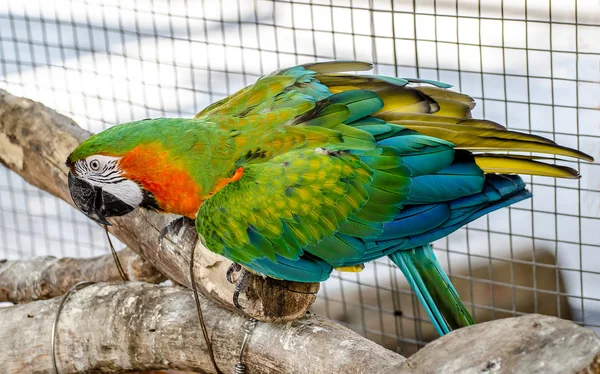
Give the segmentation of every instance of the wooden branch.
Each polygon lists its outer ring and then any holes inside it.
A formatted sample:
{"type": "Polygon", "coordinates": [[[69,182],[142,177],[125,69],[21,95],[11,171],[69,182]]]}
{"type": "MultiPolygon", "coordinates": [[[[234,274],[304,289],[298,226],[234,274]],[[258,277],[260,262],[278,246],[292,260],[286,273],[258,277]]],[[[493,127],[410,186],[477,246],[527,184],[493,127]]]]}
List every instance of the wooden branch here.
{"type": "MultiPolygon", "coordinates": [[[[0,162],[19,174],[28,182],[72,204],[67,184],[65,161],[70,152],[91,134],[80,128],[71,120],[40,104],[27,99],[16,97],[0,89],[0,162]]],[[[189,269],[193,230],[178,238],[165,238],[163,249],[158,249],[157,240],[159,231],[168,224],[168,217],[139,209],[134,212],[122,217],[108,219],[113,223],[109,230],[130,248],[145,258],[164,275],[178,283],[190,287],[189,269]]],[[[314,300],[319,284],[310,284],[285,282],[253,276],[248,283],[247,293],[240,298],[244,312],[260,320],[283,322],[292,320],[303,315],[314,300]]],[[[200,291],[215,301],[233,310],[233,286],[226,282],[225,273],[230,264],[228,260],[209,251],[198,244],[196,251],[196,276],[200,291]]]]}
{"type": "MultiPolygon", "coordinates": [[[[111,253],[103,256],[82,259],[70,258],[64,258],[58,259],[51,256],[37,257],[32,259],[0,262],[0,302],[7,301],[19,303],[52,298],[65,294],[71,286],[82,281],[103,282],[122,281],[111,253]]],[[[125,272],[129,279],[151,283],[159,283],[167,279],[140,256],[128,248],[118,252],[119,258],[125,272]]]]}
{"type": "MultiPolygon", "coordinates": [[[[85,372],[115,373],[146,370],[171,369],[213,372],[198,324],[192,292],[182,287],[168,287],[135,282],[95,284],[71,294],[62,311],[57,331],[57,366],[61,374],[85,372]]],[[[244,361],[250,373],[382,373],[400,363],[403,357],[359,336],[348,329],[321,317],[310,315],[288,324],[258,323],[245,350],[244,361]]],[[[61,298],[57,298],[0,309],[0,360],[5,373],[50,373],[52,369],[50,353],[51,327],[61,298]]],[[[219,367],[226,373],[231,373],[238,358],[246,318],[221,308],[202,297],[201,301],[219,367]]]]}
{"type": "Polygon", "coordinates": [[[600,338],[591,330],[580,327],[569,321],[554,317],[532,314],[521,317],[503,319],[480,324],[457,330],[432,342],[387,373],[555,373],[572,373],[585,374],[600,373],[600,338]]]}
{"type": "MultiPolygon", "coordinates": [[[[504,319],[460,329],[433,342],[406,360],[401,356],[359,336],[349,330],[321,317],[309,315],[288,324],[259,323],[250,338],[244,358],[249,373],[413,373],[492,373],[496,372],[597,373],[600,368],[600,338],[593,332],[561,319],[538,315],[504,319]]],[[[102,283],[90,286],[71,295],[62,312],[57,332],[57,360],[60,373],[93,372],[117,373],[133,371],[171,369],[213,372],[197,322],[195,307],[191,291],[180,287],[167,287],[143,283],[129,282],[125,283],[102,283]]],[[[50,334],[60,298],[0,309],[0,361],[7,372],[51,372],[50,334]]],[[[202,297],[201,302],[219,366],[225,372],[231,372],[238,356],[246,319],[238,314],[226,311],[202,297]]]]}

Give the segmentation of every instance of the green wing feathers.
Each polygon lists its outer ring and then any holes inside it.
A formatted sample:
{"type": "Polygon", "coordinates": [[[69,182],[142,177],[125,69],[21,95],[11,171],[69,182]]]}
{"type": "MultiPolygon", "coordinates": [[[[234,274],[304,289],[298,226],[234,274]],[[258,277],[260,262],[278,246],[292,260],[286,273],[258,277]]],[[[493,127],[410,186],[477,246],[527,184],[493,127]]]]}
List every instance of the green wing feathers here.
{"type": "Polygon", "coordinates": [[[295,261],[304,253],[304,249],[336,233],[349,217],[366,204],[368,196],[365,186],[372,180],[372,171],[359,157],[348,153],[332,154],[322,149],[293,151],[273,158],[269,161],[248,166],[244,172],[244,176],[239,182],[230,184],[202,205],[198,214],[197,227],[207,242],[207,246],[218,253],[226,254],[232,260],[241,263],[249,263],[258,258],[266,258],[276,262],[278,256],[295,261]]]}

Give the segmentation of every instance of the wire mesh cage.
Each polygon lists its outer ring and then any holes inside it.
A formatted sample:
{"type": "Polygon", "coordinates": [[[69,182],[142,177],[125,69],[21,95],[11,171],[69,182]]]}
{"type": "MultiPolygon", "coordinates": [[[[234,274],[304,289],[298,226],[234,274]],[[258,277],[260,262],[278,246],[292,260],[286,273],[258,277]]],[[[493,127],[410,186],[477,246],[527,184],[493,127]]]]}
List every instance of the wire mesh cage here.
{"type": "MultiPolygon", "coordinates": [[[[255,81],[262,75],[279,68],[317,60],[354,59],[373,62],[375,74],[433,79],[453,84],[455,90],[471,95],[477,101],[473,117],[490,119],[514,129],[541,135],[600,158],[600,128],[598,121],[600,102],[600,5],[597,1],[457,0],[400,1],[381,0],[231,1],[16,1],[0,0],[0,87],[13,94],[37,100],[71,118],[90,131],[97,132],[116,124],[149,117],[191,117],[204,107],[255,81]]],[[[556,161],[581,171],[580,180],[560,180],[544,177],[523,177],[535,197],[483,217],[433,245],[436,252],[477,321],[534,313],[556,315],[600,332],[600,163],[556,161]]],[[[335,273],[322,287],[313,309],[404,355],[409,355],[435,337],[435,331],[397,268],[384,259],[369,264],[362,273],[335,273]]],[[[43,255],[87,257],[107,253],[108,247],[102,229],[65,203],[29,185],[6,168],[0,168],[0,258],[17,259],[43,255]]]]}

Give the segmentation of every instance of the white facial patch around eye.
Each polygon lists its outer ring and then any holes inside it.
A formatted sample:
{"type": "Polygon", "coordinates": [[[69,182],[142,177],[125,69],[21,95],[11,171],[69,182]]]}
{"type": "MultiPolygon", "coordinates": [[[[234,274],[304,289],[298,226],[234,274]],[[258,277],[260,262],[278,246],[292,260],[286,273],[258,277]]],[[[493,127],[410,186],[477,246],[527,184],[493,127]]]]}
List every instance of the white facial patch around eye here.
{"type": "Polygon", "coordinates": [[[100,187],[106,192],[111,194],[118,198],[125,203],[133,207],[139,206],[143,200],[143,194],[138,184],[122,176],[121,171],[118,166],[120,158],[101,155],[93,155],[81,161],[75,165],[78,178],[84,180],[93,186],[100,187]],[[96,170],[92,170],[90,163],[97,161],[98,165],[94,165],[96,170]]]}
{"type": "Polygon", "coordinates": [[[114,157],[102,155],[93,155],[85,159],[86,166],[91,173],[106,174],[107,171],[114,170],[118,170],[118,163],[121,157],[114,157]]]}
{"type": "Polygon", "coordinates": [[[80,178],[87,180],[88,177],[99,177],[94,179],[100,180],[108,176],[112,172],[118,172],[118,163],[120,159],[119,157],[113,157],[101,155],[93,155],[78,161],[75,164],[76,175],[80,178]]]}

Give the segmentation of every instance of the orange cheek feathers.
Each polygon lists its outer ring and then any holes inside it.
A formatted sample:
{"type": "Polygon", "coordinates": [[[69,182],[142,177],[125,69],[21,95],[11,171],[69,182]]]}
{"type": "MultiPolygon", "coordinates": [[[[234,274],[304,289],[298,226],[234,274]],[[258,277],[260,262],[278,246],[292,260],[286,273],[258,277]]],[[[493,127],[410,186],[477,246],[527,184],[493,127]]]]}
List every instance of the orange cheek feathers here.
{"type": "Polygon", "coordinates": [[[141,145],[128,152],[120,161],[120,167],[126,177],[139,182],[144,188],[152,193],[161,209],[168,213],[172,213],[194,218],[202,202],[202,192],[200,188],[187,172],[173,164],[169,159],[169,154],[156,145],[141,145]]]}

